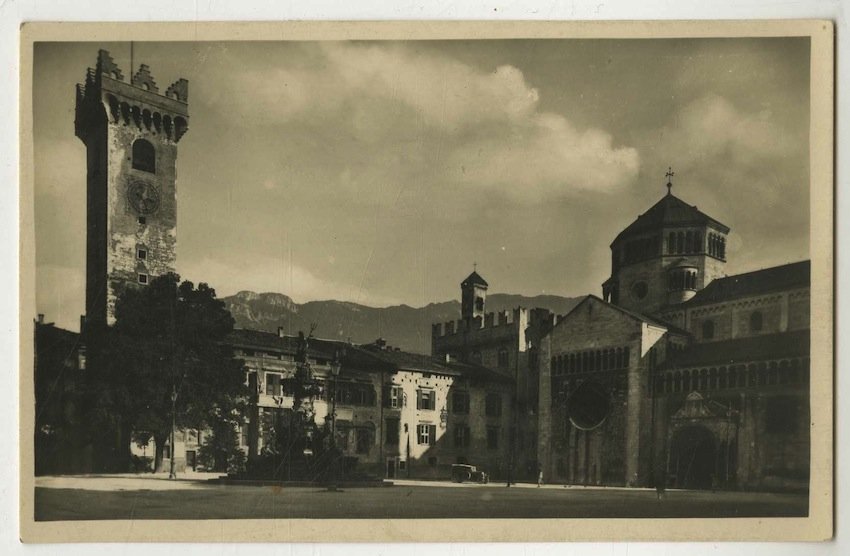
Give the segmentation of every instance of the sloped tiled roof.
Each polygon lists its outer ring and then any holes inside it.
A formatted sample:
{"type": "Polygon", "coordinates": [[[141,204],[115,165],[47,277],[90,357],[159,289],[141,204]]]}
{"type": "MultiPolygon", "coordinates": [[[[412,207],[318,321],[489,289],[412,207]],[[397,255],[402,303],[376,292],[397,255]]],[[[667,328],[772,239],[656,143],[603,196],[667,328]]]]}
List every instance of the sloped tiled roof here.
{"type": "Polygon", "coordinates": [[[458,373],[452,370],[429,355],[411,353],[390,348],[384,349],[377,348],[374,344],[361,346],[361,348],[372,356],[392,365],[394,369],[398,370],[415,371],[448,375],[457,375],[458,373]]]}
{"type": "Polygon", "coordinates": [[[641,215],[618,235],[611,245],[615,244],[623,238],[671,226],[697,226],[710,225],[724,233],[729,233],[729,228],[723,224],[698,210],[696,206],[690,205],[668,192],[662,199],[641,215]]]}
{"type": "Polygon", "coordinates": [[[689,307],[699,305],[716,303],[753,295],[757,295],[774,291],[780,291],[810,285],[810,260],[798,262],[742,274],[715,279],[708,286],[696,293],[696,295],[682,305],[689,307]]]}
{"type": "Polygon", "coordinates": [[[707,365],[715,365],[741,363],[770,359],[805,356],[810,353],[810,330],[805,330],[796,331],[696,344],[689,346],[682,351],[674,354],[665,366],[669,368],[683,368],[707,365]]]}

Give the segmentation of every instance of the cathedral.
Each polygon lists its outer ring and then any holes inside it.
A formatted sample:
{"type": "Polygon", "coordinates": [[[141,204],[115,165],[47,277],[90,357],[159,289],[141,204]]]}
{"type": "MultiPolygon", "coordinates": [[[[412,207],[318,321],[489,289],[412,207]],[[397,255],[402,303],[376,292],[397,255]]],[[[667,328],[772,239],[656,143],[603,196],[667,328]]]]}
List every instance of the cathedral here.
{"type": "Polygon", "coordinates": [[[810,263],[806,261],[726,277],[726,238],[730,228],[672,194],[672,182],[667,181],[668,193],[624,230],[611,242],[611,276],[602,284],[603,298],[588,294],[570,313],[556,318],[537,346],[539,366],[538,460],[548,478],[572,484],[648,486],[659,484],[681,488],[807,489],[809,473],[809,327],[810,263]]]}
{"type": "Polygon", "coordinates": [[[807,490],[809,473],[809,327],[810,263],[806,261],[726,277],[726,243],[730,228],[672,194],[672,182],[668,179],[666,195],[619,234],[611,244],[611,275],[602,285],[602,297],[587,295],[567,315],[553,315],[548,310],[519,308],[503,314],[485,313],[487,283],[476,271],[461,283],[462,319],[432,326],[432,355],[482,364],[513,377],[516,412],[513,447],[520,477],[537,468],[548,482],[585,485],[780,490],[807,490]]]}

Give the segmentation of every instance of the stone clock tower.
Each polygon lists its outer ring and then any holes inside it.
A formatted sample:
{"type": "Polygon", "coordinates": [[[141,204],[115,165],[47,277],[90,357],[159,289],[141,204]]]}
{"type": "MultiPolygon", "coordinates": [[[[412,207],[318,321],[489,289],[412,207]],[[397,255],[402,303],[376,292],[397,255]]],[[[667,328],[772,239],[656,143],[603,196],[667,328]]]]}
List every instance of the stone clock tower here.
{"type": "Polygon", "coordinates": [[[161,93],[145,64],[127,81],[107,51],[100,50],[95,68],[88,70],[84,84],[77,85],[75,132],[87,147],[87,232],[86,313],[89,324],[113,324],[116,298],[125,287],[143,287],[155,277],[174,270],[176,241],[176,170],[177,144],[188,129],[188,81],[181,78],[161,93]]]}

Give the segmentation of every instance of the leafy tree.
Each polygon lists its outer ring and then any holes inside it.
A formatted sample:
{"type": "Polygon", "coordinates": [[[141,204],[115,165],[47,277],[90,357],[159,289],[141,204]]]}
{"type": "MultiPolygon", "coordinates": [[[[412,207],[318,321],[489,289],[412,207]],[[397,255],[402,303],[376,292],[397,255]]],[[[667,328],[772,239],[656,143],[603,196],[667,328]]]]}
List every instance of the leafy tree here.
{"type": "Polygon", "coordinates": [[[106,423],[119,432],[118,444],[128,452],[117,457],[129,461],[129,441],[132,431],[148,431],[155,440],[155,469],[161,471],[164,447],[172,428],[172,396],[176,395],[175,416],[177,427],[203,429],[240,410],[246,393],[241,361],[234,358],[227,339],[233,328],[234,321],[222,301],[216,299],[215,290],[201,282],[197,288],[189,281],[181,282],[178,274],[170,273],[154,279],[147,287],[126,289],[117,299],[115,309],[116,321],[114,327],[103,327],[93,332],[90,342],[96,353],[95,371],[92,375],[92,408],[97,422],[106,423]]]}
{"type": "Polygon", "coordinates": [[[222,419],[212,425],[212,429],[200,450],[199,458],[202,465],[208,470],[231,473],[238,473],[244,470],[245,464],[245,455],[238,445],[238,439],[234,421],[222,419]]]}

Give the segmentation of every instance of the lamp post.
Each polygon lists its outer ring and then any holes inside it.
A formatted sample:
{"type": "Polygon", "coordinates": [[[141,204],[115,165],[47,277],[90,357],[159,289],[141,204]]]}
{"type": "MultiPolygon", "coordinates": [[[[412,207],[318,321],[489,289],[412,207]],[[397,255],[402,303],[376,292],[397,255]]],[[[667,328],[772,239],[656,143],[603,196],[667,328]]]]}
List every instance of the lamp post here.
{"type": "Polygon", "coordinates": [[[170,468],[169,479],[176,479],[175,464],[175,455],[176,457],[175,445],[176,412],[177,391],[175,386],[173,386],[171,395],[172,409],[171,439],[170,468]]]}
{"type": "Polygon", "coordinates": [[[340,373],[341,367],[341,363],[339,359],[339,353],[335,352],[334,358],[330,364],[330,370],[333,378],[331,396],[331,437],[332,467],[332,478],[328,490],[333,491],[337,491],[338,472],[337,474],[338,456],[336,446],[335,426],[336,420],[336,401],[337,379],[340,373]]]}

